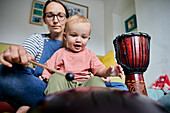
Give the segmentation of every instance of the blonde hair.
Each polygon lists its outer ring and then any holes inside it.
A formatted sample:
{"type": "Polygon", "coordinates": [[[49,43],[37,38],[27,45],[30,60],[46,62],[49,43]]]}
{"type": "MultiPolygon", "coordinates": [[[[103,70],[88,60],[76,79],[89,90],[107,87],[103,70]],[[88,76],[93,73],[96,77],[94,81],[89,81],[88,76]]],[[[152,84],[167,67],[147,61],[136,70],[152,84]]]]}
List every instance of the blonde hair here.
{"type": "Polygon", "coordinates": [[[67,28],[69,23],[89,23],[90,25],[90,31],[89,35],[91,32],[91,25],[88,19],[85,17],[81,15],[74,15],[70,17],[69,17],[66,22],[65,25],[65,32],[67,28]]]}

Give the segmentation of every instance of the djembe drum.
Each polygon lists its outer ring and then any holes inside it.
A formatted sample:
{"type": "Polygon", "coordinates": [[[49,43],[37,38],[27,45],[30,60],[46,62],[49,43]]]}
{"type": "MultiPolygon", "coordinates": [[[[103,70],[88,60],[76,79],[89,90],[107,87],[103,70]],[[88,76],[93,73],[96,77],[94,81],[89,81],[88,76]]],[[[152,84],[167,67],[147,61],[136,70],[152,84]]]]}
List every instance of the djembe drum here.
{"type": "Polygon", "coordinates": [[[117,63],[121,65],[125,73],[126,77],[125,83],[130,91],[138,92],[138,93],[142,94],[147,95],[146,87],[145,84],[143,76],[143,72],[145,72],[146,71],[149,64],[150,48],[150,41],[151,37],[146,33],[136,32],[138,33],[135,33],[123,34],[116,37],[113,42],[115,48],[116,54],[117,63]]]}

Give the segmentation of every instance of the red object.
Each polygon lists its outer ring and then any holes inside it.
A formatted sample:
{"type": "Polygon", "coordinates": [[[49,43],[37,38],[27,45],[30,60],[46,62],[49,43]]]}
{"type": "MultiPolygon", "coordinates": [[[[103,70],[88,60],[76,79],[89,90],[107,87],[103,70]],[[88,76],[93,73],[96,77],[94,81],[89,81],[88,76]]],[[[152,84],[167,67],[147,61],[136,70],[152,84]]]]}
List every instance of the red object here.
{"type": "Polygon", "coordinates": [[[170,83],[169,78],[167,74],[163,75],[165,76],[160,76],[161,81],[164,83],[165,83],[170,86],[170,83]]]}
{"type": "Polygon", "coordinates": [[[114,41],[114,44],[116,53],[116,57],[118,64],[120,64],[122,66],[126,76],[126,84],[130,92],[131,91],[137,92],[142,94],[147,95],[146,87],[145,84],[143,76],[143,72],[145,72],[146,71],[149,64],[150,48],[150,38],[151,38],[148,34],[138,32],[140,33],[132,33],[119,35],[114,41]]]}
{"type": "Polygon", "coordinates": [[[155,80],[157,81],[153,83],[151,88],[154,89],[159,89],[170,90],[170,83],[169,78],[167,74],[163,75],[162,75],[157,79],[159,80],[155,80]]]}
{"type": "Polygon", "coordinates": [[[16,112],[14,108],[6,102],[0,102],[0,113],[8,112],[9,113],[15,113],[16,112]]]}

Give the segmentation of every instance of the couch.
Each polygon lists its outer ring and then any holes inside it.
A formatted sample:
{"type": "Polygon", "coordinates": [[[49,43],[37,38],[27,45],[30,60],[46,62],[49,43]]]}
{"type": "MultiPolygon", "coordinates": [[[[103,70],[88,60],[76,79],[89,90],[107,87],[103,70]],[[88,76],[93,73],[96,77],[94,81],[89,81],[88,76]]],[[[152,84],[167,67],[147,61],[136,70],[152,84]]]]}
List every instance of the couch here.
{"type": "MultiPolygon", "coordinates": [[[[110,65],[114,65],[117,64],[115,60],[115,58],[113,50],[112,49],[109,53],[104,56],[97,55],[97,56],[102,63],[108,68],[110,65]]],[[[149,89],[149,88],[147,89],[148,95],[148,96],[155,100],[157,100],[163,96],[163,91],[159,90],[149,89]]],[[[16,45],[14,44],[4,43],[0,43],[0,54],[5,50],[11,46],[12,45],[16,45]]],[[[121,79],[118,77],[111,77],[111,82],[119,82],[125,84],[125,76],[123,76],[123,79],[121,79]]],[[[169,92],[168,90],[167,92],[169,92]]]]}
{"type": "MultiPolygon", "coordinates": [[[[104,56],[101,56],[97,55],[97,56],[103,64],[107,67],[111,66],[109,65],[114,65],[116,64],[115,59],[115,57],[113,52],[112,49],[109,53],[104,56]]],[[[156,101],[157,101],[164,96],[164,92],[162,90],[158,90],[152,89],[147,88],[148,97],[156,101]]],[[[2,43],[0,43],[0,54],[5,50],[11,46],[12,45],[14,44],[2,43]]],[[[123,76],[123,79],[121,79],[118,77],[111,77],[111,82],[116,82],[120,83],[118,82],[125,84],[125,76],[123,76]]],[[[170,93],[170,90],[165,91],[168,93],[169,91],[170,93]]],[[[1,102],[0,104],[2,104],[1,102]]]]}

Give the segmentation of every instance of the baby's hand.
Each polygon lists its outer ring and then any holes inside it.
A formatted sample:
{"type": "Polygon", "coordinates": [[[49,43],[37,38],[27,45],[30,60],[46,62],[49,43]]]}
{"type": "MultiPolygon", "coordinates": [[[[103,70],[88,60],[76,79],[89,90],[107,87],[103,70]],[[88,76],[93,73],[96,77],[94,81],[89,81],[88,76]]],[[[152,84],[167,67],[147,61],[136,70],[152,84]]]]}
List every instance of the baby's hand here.
{"type": "Polygon", "coordinates": [[[48,82],[48,81],[50,77],[49,75],[44,74],[41,76],[39,76],[39,80],[40,79],[43,81],[48,82]]]}
{"type": "Polygon", "coordinates": [[[123,68],[119,65],[112,66],[112,64],[107,70],[107,74],[114,77],[115,76],[119,76],[122,80],[122,76],[124,73],[123,68]]]}
{"type": "Polygon", "coordinates": [[[101,77],[101,79],[105,82],[111,82],[111,81],[110,77],[101,77]]]}

